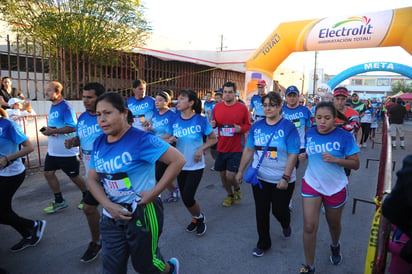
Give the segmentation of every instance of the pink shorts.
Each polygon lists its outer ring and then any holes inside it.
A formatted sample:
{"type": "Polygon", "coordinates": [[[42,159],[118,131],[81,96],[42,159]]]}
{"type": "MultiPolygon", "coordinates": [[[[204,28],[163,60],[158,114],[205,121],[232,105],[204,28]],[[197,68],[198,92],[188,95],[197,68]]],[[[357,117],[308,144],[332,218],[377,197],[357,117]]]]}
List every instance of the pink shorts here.
{"type": "Polygon", "coordinates": [[[303,198],[307,198],[322,197],[322,200],[323,204],[331,208],[337,208],[341,207],[346,203],[348,195],[347,187],[346,185],[343,189],[336,193],[330,196],[327,196],[320,193],[314,189],[309,185],[307,183],[303,178],[302,180],[302,194],[301,194],[303,198]]]}

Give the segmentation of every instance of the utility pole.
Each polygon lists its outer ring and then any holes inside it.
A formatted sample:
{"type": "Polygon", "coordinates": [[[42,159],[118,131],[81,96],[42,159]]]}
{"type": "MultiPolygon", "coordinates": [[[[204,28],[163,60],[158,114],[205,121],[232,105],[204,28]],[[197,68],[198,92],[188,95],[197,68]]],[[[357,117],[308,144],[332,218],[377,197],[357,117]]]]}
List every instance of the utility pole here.
{"type": "Polygon", "coordinates": [[[314,67],[313,82],[313,97],[315,96],[316,90],[317,74],[317,57],[318,53],[319,52],[315,51],[315,58],[314,67]]]}
{"type": "Polygon", "coordinates": [[[221,36],[220,43],[220,51],[223,51],[223,34],[221,34],[220,38],[221,36]]]}

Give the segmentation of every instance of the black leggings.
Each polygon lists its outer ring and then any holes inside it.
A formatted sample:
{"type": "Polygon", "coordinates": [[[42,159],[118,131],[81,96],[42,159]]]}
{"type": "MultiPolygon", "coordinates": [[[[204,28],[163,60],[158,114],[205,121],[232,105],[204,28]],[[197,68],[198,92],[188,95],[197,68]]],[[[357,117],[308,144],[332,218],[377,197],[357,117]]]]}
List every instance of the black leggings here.
{"type": "Polygon", "coordinates": [[[293,192],[295,186],[295,182],[289,183],[287,190],[280,190],[276,188],[276,184],[261,181],[263,187],[260,189],[259,185],[252,186],[255,204],[257,228],[259,239],[257,245],[258,248],[265,250],[271,248],[270,227],[270,208],[272,205],[272,213],[284,229],[288,228],[290,226],[291,218],[289,205],[293,192]]]}
{"type": "Polygon", "coordinates": [[[196,202],[195,197],[196,192],[202,177],[203,172],[203,168],[198,170],[182,170],[178,176],[177,175],[177,180],[182,199],[183,202],[187,208],[194,206],[196,202]]]}
{"type": "Polygon", "coordinates": [[[366,143],[368,139],[371,127],[371,123],[361,123],[362,133],[361,144],[366,143]]]}
{"type": "Polygon", "coordinates": [[[18,175],[7,177],[9,176],[0,176],[0,224],[10,225],[20,233],[23,238],[31,236],[30,232],[34,225],[34,221],[23,218],[19,216],[13,211],[12,206],[12,199],[15,193],[20,186],[23,182],[25,177],[25,172],[18,175]]]}

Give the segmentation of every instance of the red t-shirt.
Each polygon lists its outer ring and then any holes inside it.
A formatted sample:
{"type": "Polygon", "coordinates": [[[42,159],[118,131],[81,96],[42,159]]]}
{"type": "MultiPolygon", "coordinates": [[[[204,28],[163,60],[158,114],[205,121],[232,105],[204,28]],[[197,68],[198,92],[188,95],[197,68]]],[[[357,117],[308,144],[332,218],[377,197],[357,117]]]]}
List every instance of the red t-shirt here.
{"type": "Polygon", "coordinates": [[[213,112],[213,116],[212,120],[216,121],[216,125],[218,128],[218,138],[217,151],[224,153],[233,152],[242,152],[241,139],[244,133],[248,132],[251,126],[248,110],[246,106],[237,102],[233,105],[227,106],[224,102],[216,105],[213,112]],[[238,125],[242,128],[240,133],[234,133],[234,125],[238,125]]]}

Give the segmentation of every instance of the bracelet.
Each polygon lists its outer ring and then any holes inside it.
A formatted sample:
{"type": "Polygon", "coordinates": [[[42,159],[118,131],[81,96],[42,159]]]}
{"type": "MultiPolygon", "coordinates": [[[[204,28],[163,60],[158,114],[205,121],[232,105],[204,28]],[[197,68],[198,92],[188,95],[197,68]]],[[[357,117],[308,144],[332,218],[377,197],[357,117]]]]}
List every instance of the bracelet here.
{"type": "Polygon", "coordinates": [[[288,184],[290,180],[290,176],[284,174],[283,176],[282,174],[282,179],[284,179],[288,184]]]}

